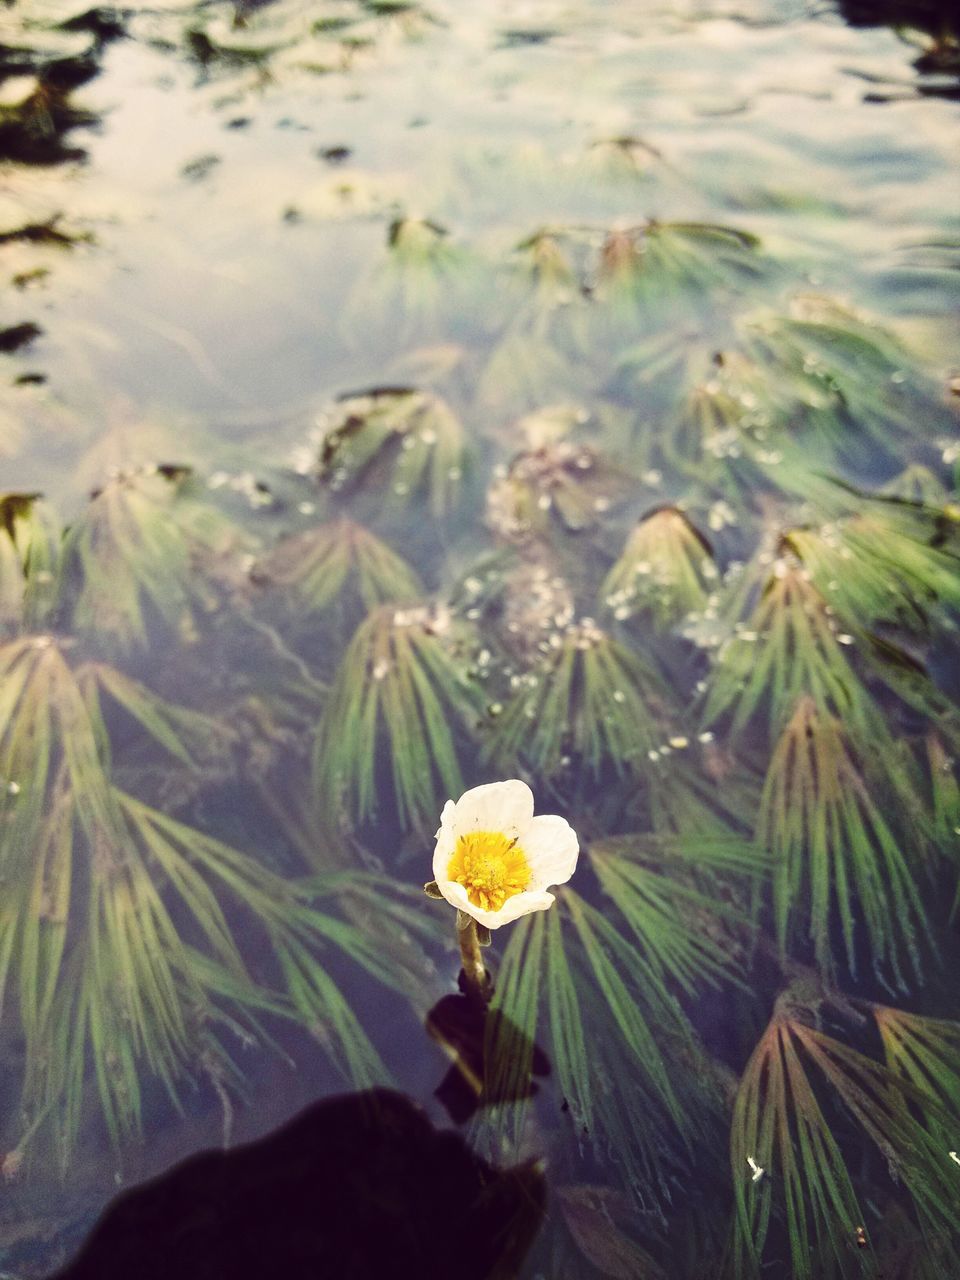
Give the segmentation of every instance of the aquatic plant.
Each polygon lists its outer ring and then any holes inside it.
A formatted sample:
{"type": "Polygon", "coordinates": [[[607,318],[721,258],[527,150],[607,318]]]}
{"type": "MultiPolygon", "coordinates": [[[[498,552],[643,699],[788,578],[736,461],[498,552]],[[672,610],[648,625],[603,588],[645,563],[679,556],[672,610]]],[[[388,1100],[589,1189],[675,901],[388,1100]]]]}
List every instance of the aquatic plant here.
{"type": "MultiPolygon", "coordinates": [[[[954,1137],[951,1126],[943,1123],[944,1111],[955,1120],[960,1114],[960,1024],[954,1021],[928,1017],[876,1004],[871,1011],[883,1042],[886,1065],[894,1073],[930,1097],[932,1104],[925,1112],[928,1123],[939,1132],[943,1148],[947,1150],[954,1137]]],[[[924,1103],[919,1098],[914,1104],[924,1113],[924,1103]]]]}
{"type": "Polygon", "coordinates": [[[659,627],[677,622],[688,614],[701,611],[718,578],[710,544],[681,511],[673,507],[665,507],[647,514],[633,529],[621,553],[602,584],[600,595],[605,605],[619,621],[648,610],[659,627]]]}
{"type": "Polygon", "coordinates": [[[773,749],[757,816],[757,840],[773,854],[773,891],[776,928],[781,948],[785,949],[804,907],[809,913],[809,931],[818,964],[828,973],[836,962],[831,925],[838,920],[849,968],[856,971],[856,922],[862,919],[873,964],[880,969],[887,962],[900,983],[905,959],[919,976],[921,967],[919,943],[926,930],[925,914],[910,857],[911,843],[906,832],[891,828],[864,776],[864,766],[838,719],[818,707],[812,698],[803,696],[773,749]]]}
{"type": "Polygon", "coordinates": [[[177,466],[149,466],[115,474],[92,496],[88,507],[67,530],[62,550],[61,591],[70,604],[73,623],[79,630],[111,634],[123,650],[147,644],[152,624],[162,624],[176,634],[187,637],[195,626],[195,615],[217,607],[216,573],[239,549],[244,539],[237,527],[205,502],[200,502],[191,485],[191,469],[177,466]]]}
{"type": "MultiPolygon", "coordinates": [[[[559,1091],[584,1151],[606,1151],[622,1169],[632,1192],[649,1211],[657,1209],[665,1196],[669,1169],[681,1167],[696,1136],[710,1132],[709,1074],[694,1035],[675,1001],[651,1009],[644,984],[649,971],[642,954],[605,915],[567,887],[558,894],[559,910],[531,915],[514,928],[502,958],[492,1003],[486,1051],[486,1087],[493,1099],[524,1097],[517,1090],[529,1074],[533,1040],[542,1032],[555,1069],[559,1091]],[[699,1065],[699,1071],[678,1075],[669,1071],[668,1054],[699,1065]],[[615,1086],[623,1071],[628,1071],[634,1087],[625,1091],[615,1086]]],[[[524,1103],[498,1106],[478,1125],[478,1137],[513,1144],[520,1140],[524,1103]]]]}
{"type": "Polygon", "coordinates": [[[935,399],[930,383],[914,371],[916,362],[896,336],[857,311],[827,296],[808,294],[795,296],[786,315],[767,315],[748,319],[743,327],[747,346],[753,358],[784,388],[802,416],[801,423],[833,451],[838,460],[869,464],[872,451],[879,449],[896,453],[905,435],[917,431],[918,413],[934,411],[935,399]]]}
{"type": "Polygon", "coordinates": [[[462,424],[442,399],[414,389],[388,387],[342,398],[323,426],[315,464],[316,479],[333,493],[351,495],[360,484],[381,486],[388,505],[400,509],[425,497],[435,517],[450,511],[460,491],[468,454],[462,424]]]}
{"type": "Polygon", "coordinates": [[[860,1275],[873,1262],[860,1256],[855,1242],[865,1220],[845,1161],[810,1074],[810,1067],[878,1148],[891,1173],[907,1190],[927,1228],[949,1239],[954,1191],[950,1162],[932,1130],[914,1116],[910,1105],[924,1096],[908,1082],[865,1055],[811,1025],[810,1009],[818,1000],[817,992],[798,984],[778,997],[772,1019],[745,1069],[735,1103],[731,1128],[731,1168],[736,1196],[735,1275],[759,1274],[775,1212],[785,1223],[794,1276],[815,1277],[831,1267],[842,1276],[860,1275]]]}
{"type": "Polygon", "coordinates": [[[637,303],[648,302],[673,293],[695,292],[734,283],[738,276],[756,277],[768,268],[758,253],[760,242],[757,237],[737,229],[713,224],[689,222],[661,222],[653,219],[637,227],[611,229],[606,235],[600,248],[595,287],[596,294],[604,302],[628,299],[637,303]]]}
{"type": "Polygon", "coordinates": [[[657,669],[586,617],[546,636],[542,642],[543,656],[534,666],[510,679],[514,690],[503,705],[497,707],[486,748],[488,756],[504,767],[523,759],[542,777],[554,777],[571,763],[571,755],[595,774],[606,761],[618,770],[642,773],[659,738],[657,717],[667,693],[657,669]]]}
{"type": "Polygon", "coordinates": [[[115,785],[110,749],[118,709],[157,747],[187,765],[218,728],[202,714],[166,703],[137,682],[100,663],[69,663],[69,648],[42,634],[22,637],[0,647],[0,774],[3,778],[1,863],[10,887],[0,910],[0,1001],[18,1022],[25,1046],[22,1148],[42,1125],[51,1125],[60,1159],[66,1163],[78,1137],[88,1088],[94,1091],[113,1141],[139,1129],[145,1078],[156,1077],[176,1105],[185,1078],[204,1074],[230,1090],[241,1080],[230,1040],[263,1039],[262,1015],[296,1018],[315,1029],[334,1061],[350,1078],[365,1082],[384,1078],[384,1068],[344,997],[317,958],[317,948],[336,947],[382,978],[389,974],[358,929],[315,908],[316,891],[285,882],[254,859],[151,806],[115,785]],[[228,911],[230,901],[256,920],[275,962],[275,991],[253,982],[228,911]]]}
{"type": "Polygon", "coordinates": [[[736,586],[736,592],[728,606],[734,621],[718,647],[704,703],[703,723],[711,725],[728,716],[732,735],[739,734],[755,716],[763,718],[775,734],[793,712],[798,697],[809,696],[817,707],[841,716],[846,722],[874,727],[879,718],[871,714],[871,703],[847,657],[855,637],[844,631],[801,562],[786,550],[776,557],[761,552],[752,568],[736,586]]]}
{"type": "Polygon", "coordinates": [[[912,630],[926,630],[933,606],[960,607],[960,547],[946,545],[929,513],[901,504],[872,512],[867,512],[814,528],[798,528],[785,534],[782,541],[799,557],[821,594],[847,623],[860,627],[890,620],[912,630]]]}
{"type": "Polygon", "coordinates": [[[426,830],[434,820],[441,795],[463,792],[454,727],[457,722],[471,728],[479,710],[478,692],[466,674],[473,635],[442,606],[418,605],[399,609],[388,604],[374,611],[358,628],[343,657],[317,733],[313,765],[319,812],[327,824],[368,821],[378,809],[377,763],[387,763],[401,822],[426,830]]]}
{"type": "Polygon", "coordinates": [[[357,597],[367,611],[388,601],[414,601],[423,595],[423,587],[412,568],[386,543],[365,527],[347,518],[341,518],[284,539],[257,563],[256,577],[278,591],[304,616],[321,612],[345,592],[357,597]]]}
{"type": "Polygon", "coordinates": [[[603,892],[621,914],[643,956],[647,985],[665,1005],[674,1005],[677,988],[693,998],[704,986],[719,987],[724,983],[741,984],[736,969],[754,925],[732,890],[737,880],[747,887],[763,868],[763,860],[747,840],[729,836],[671,839],[628,834],[591,843],[589,858],[603,892]]]}

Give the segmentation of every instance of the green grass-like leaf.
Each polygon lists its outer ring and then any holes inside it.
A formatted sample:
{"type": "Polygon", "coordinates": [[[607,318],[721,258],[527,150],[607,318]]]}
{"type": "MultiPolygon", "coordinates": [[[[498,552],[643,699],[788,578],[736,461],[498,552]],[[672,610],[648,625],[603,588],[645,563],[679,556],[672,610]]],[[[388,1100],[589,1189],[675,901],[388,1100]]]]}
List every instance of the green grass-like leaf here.
{"type": "Polygon", "coordinates": [[[189,492],[188,474],[181,468],[148,468],[114,477],[94,495],[86,510],[67,532],[63,549],[63,591],[72,605],[72,618],[77,629],[101,635],[112,634],[123,649],[146,645],[152,618],[162,622],[173,632],[189,631],[196,608],[208,608],[214,603],[213,570],[217,560],[236,549],[239,535],[237,529],[207,506],[194,501],[189,492]]]}
{"type": "Polygon", "coordinates": [[[614,617],[621,620],[638,613],[649,613],[658,628],[673,625],[688,614],[702,610],[718,576],[709,542],[677,508],[665,507],[646,516],[631,532],[621,554],[610,570],[601,587],[601,598],[614,617]]]}
{"type": "Polygon", "coordinates": [[[406,561],[369,530],[349,519],[344,518],[286,539],[259,563],[259,574],[270,585],[282,588],[295,609],[305,615],[322,611],[345,592],[354,593],[367,611],[389,601],[411,601],[422,597],[423,588],[416,574],[406,561]]]}
{"type": "Polygon", "coordinates": [[[0,907],[0,1010],[8,1023],[15,1020],[24,1044],[23,1141],[49,1121],[62,1161],[70,1158],[91,1086],[111,1139],[117,1144],[139,1129],[145,1080],[159,1080],[176,1106],[184,1081],[200,1072],[222,1083],[239,1078],[219,1028],[263,1041],[262,1014],[292,1017],[311,1026],[348,1079],[365,1085],[386,1078],[386,1071],[347,1002],[317,957],[322,950],[334,950],[394,987],[404,987],[363,929],[315,906],[316,889],[290,885],[249,857],[117,789],[112,777],[110,730],[119,711],[184,770],[208,747],[217,727],[198,712],[169,705],[128,677],[100,663],[71,666],[61,645],[42,635],[0,646],[0,776],[17,783],[0,797],[0,874],[9,885],[0,907]],[[235,921],[237,911],[265,934],[275,964],[274,991],[257,985],[249,975],[235,921]]]}
{"type": "Polygon", "coordinates": [[[462,423],[441,398],[409,388],[385,388],[343,398],[330,418],[320,443],[316,472],[321,483],[335,493],[354,493],[361,485],[381,488],[388,506],[402,508],[426,499],[434,515],[440,517],[452,510],[458,500],[467,459],[467,447],[462,423]]]}
{"type": "Polygon", "coordinates": [[[862,921],[869,952],[876,967],[889,964],[898,981],[903,981],[902,964],[906,959],[918,977],[921,970],[919,940],[927,930],[925,912],[903,842],[890,826],[864,778],[863,767],[839,720],[819,710],[811,698],[801,698],[772,753],[757,818],[757,839],[773,856],[773,887],[776,928],[782,950],[796,933],[798,921],[806,918],[818,964],[828,973],[835,964],[835,946],[830,927],[839,921],[848,967],[856,971],[858,921],[862,921]]]}
{"type": "Polygon", "coordinates": [[[667,695],[662,681],[651,665],[585,618],[550,636],[545,658],[526,674],[517,677],[518,689],[497,717],[487,747],[488,754],[506,769],[523,758],[542,776],[553,776],[565,767],[567,754],[573,752],[595,773],[608,760],[620,772],[643,771],[659,739],[657,716],[667,695]]]}
{"type": "Polygon", "coordinates": [[[783,554],[771,566],[761,560],[746,577],[732,603],[737,614],[742,600],[750,600],[759,579],[759,595],[744,621],[737,621],[718,649],[703,709],[704,724],[714,724],[729,714],[731,734],[737,735],[755,718],[765,717],[772,733],[778,732],[801,696],[808,696],[818,708],[829,711],[875,735],[882,724],[868,695],[846,657],[855,637],[843,632],[803,566],[790,554],[783,554]]]}
{"type": "Polygon", "coordinates": [[[469,639],[461,624],[454,624],[446,611],[425,606],[399,610],[387,605],[375,611],[358,629],[343,658],[317,736],[313,763],[321,816],[329,825],[344,817],[364,822],[376,813],[376,775],[378,759],[388,760],[401,821],[425,830],[435,825],[443,798],[459,795],[463,789],[451,716],[457,721],[469,720],[478,708],[476,689],[465,676],[466,661],[459,660],[469,639]]]}
{"type": "Polygon", "coordinates": [[[907,508],[893,509],[886,515],[862,514],[818,528],[800,528],[785,534],[784,541],[797,555],[821,593],[848,623],[861,627],[887,620],[918,630],[926,629],[931,611],[938,605],[960,608],[960,556],[932,544],[938,533],[931,520],[927,525],[907,508]]]}
{"type": "MultiPolygon", "coordinates": [[[[648,865],[638,859],[638,850],[643,848],[642,838],[633,842],[622,836],[608,847],[605,841],[590,846],[590,861],[604,891],[622,915],[641,950],[664,1003],[674,1000],[669,983],[693,997],[705,986],[718,987],[725,983],[742,984],[737,971],[737,931],[749,933],[750,919],[735,906],[698,887],[692,877],[682,878],[683,864],[677,858],[648,865]],[[630,846],[633,857],[613,851],[630,846]]],[[[693,852],[688,867],[695,868],[698,860],[693,852]]],[[[697,844],[690,840],[689,847],[693,851],[697,844]]]]}

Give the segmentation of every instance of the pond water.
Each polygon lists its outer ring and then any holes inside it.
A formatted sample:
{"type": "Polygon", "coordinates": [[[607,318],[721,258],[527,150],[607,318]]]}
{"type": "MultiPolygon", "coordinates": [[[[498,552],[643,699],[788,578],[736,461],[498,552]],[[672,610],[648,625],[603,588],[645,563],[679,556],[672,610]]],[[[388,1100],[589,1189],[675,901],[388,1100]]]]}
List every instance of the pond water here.
{"type": "MultiPolygon", "coordinates": [[[[957,978],[960,533],[960,176],[956,167],[960,52],[949,5],[736,0],[409,3],[392,0],[158,1],[88,9],[77,0],[9,0],[0,10],[0,967],[0,1275],[47,1276],[74,1256],[110,1199],[200,1150],[259,1139],[317,1100],[342,1098],[316,1120],[343,1162],[343,1186],[366,1187],[365,1142],[402,1132],[405,1153],[451,1129],[487,1198],[467,1225],[505,1243],[474,1263],[478,1277],[874,1277],[932,1280],[960,1275],[960,1000],[957,978]],[[425,895],[442,805],[471,786],[524,778],[540,812],[562,814],[580,836],[579,866],[552,906],[491,933],[492,1006],[458,991],[457,913],[425,895]],[[348,1093],[392,1089],[382,1127],[348,1093]]],[[[422,1277],[472,1273],[434,1253],[457,1246],[438,1230],[422,1277]]],[[[441,1197],[445,1168],[424,1154],[422,1192],[441,1197]]]]}

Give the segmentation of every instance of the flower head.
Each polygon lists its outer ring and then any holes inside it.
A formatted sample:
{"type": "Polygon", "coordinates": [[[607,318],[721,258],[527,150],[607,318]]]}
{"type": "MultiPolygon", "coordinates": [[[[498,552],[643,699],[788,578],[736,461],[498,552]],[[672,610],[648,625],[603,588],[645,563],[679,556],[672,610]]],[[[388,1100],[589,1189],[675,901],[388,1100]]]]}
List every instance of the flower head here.
{"type": "Polygon", "coordinates": [[[443,810],[433,858],[433,870],[438,890],[447,901],[491,930],[533,911],[546,909],[553,904],[554,896],[544,890],[549,886],[567,882],[575,870],[579,849],[577,836],[565,819],[555,815],[535,816],[532,790],[520,780],[512,780],[483,785],[467,791],[457,802],[448,801],[443,810]]]}

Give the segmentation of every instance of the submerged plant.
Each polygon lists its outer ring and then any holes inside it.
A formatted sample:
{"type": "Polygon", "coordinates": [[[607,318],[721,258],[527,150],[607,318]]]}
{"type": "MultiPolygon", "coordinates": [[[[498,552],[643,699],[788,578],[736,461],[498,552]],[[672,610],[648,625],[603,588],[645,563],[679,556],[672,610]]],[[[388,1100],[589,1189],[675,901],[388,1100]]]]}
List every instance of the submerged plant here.
{"type": "Polygon", "coordinates": [[[333,493],[352,493],[361,484],[379,483],[386,492],[388,505],[403,507],[426,498],[435,517],[450,512],[459,495],[466,462],[466,444],[462,425],[448,405],[438,397],[410,388],[384,388],[343,398],[324,427],[315,467],[318,480],[333,493]]]}
{"type": "Polygon", "coordinates": [[[882,621],[892,621],[913,629],[926,629],[931,610],[940,605],[960,609],[960,555],[956,546],[951,550],[943,548],[933,523],[920,512],[899,505],[884,513],[864,513],[815,528],[797,528],[784,535],[783,542],[797,555],[821,593],[847,622],[860,627],[882,621]]]}
{"type": "MultiPolygon", "coordinates": [[[[682,1167],[696,1137],[710,1132],[709,1071],[702,1051],[676,1004],[650,1006],[646,984],[649,973],[642,954],[605,915],[566,887],[558,896],[558,910],[532,915],[515,926],[503,955],[491,1007],[486,1050],[487,1089],[493,1098],[523,1098],[518,1086],[529,1074],[530,1045],[541,1036],[553,1061],[559,1094],[574,1126],[582,1156],[588,1163],[594,1154],[607,1153],[620,1168],[634,1197],[650,1211],[656,1211],[667,1192],[669,1171],[682,1167]],[[669,1060],[680,1056],[692,1070],[671,1074],[669,1060]],[[632,1081],[629,1090],[618,1087],[624,1077],[632,1081]]],[[[500,1105],[483,1123],[478,1132],[512,1144],[520,1141],[527,1102],[500,1105]]]]}
{"type": "Polygon", "coordinates": [[[546,654],[535,666],[511,679],[515,689],[503,707],[498,709],[487,746],[488,755],[505,766],[522,758],[544,777],[555,776],[569,764],[572,753],[595,774],[606,761],[622,772],[642,772],[659,740],[658,719],[667,694],[656,669],[595,624],[594,620],[585,618],[551,634],[542,644],[546,654]]]}
{"type": "Polygon", "coordinates": [[[383,1077],[382,1063],[338,988],[316,957],[317,949],[334,945],[376,972],[373,953],[351,927],[315,909],[309,892],[283,881],[250,857],[146,804],[115,784],[110,747],[117,709],[132,719],[151,743],[189,768],[194,745],[216,731],[205,716],[161,701],[138,683],[101,664],[70,665],[64,646],[44,635],[23,638],[0,647],[0,775],[8,781],[0,800],[0,865],[8,889],[0,909],[0,998],[7,1018],[16,1018],[25,1043],[22,1148],[43,1124],[51,1124],[61,1161],[67,1162],[78,1135],[87,1091],[92,1088],[114,1143],[140,1128],[144,1079],[156,1078],[176,1105],[186,1078],[204,1075],[233,1087],[241,1079],[229,1042],[264,1037],[259,1022],[266,1013],[295,1018],[312,1026],[344,1073],[365,1083],[383,1077]],[[276,970],[273,990],[253,981],[228,912],[230,902],[259,923],[276,970]]]}
{"type": "Polygon", "coordinates": [[[377,772],[381,761],[389,767],[401,822],[426,830],[433,819],[440,792],[460,793],[462,786],[453,722],[470,722],[478,709],[477,691],[466,676],[465,652],[471,638],[443,607],[420,606],[398,609],[388,605],[375,610],[358,629],[344,656],[318,731],[313,764],[320,811],[327,823],[370,820],[377,808],[377,772]]]}
{"type": "Polygon", "coordinates": [[[385,602],[417,600],[423,593],[422,584],[406,561],[368,529],[346,517],[285,539],[258,563],[257,576],[271,586],[283,590],[305,616],[322,611],[346,591],[358,597],[365,609],[370,610],[385,602]]]}
{"type": "Polygon", "coordinates": [[[693,998],[703,985],[718,988],[725,982],[739,984],[736,968],[741,943],[736,935],[746,938],[753,927],[747,914],[732,901],[723,900],[721,886],[729,891],[731,873],[748,885],[761,864],[746,840],[720,836],[665,841],[643,836],[622,836],[591,843],[589,858],[602,890],[623,917],[643,955],[649,983],[666,1005],[675,1001],[674,986],[693,998]]]}
{"type": "Polygon", "coordinates": [[[835,965],[832,925],[839,922],[849,970],[856,971],[856,926],[861,919],[875,968],[888,963],[899,982],[903,982],[901,962],[908,959],[913,970],[920,975],[919,942],[926,930],[925,914],[904,837],[889,825],[865,779],[863,765],[839,721],[806,696],[801,698],[773,750],[757,817],[757,840],[773,854],[773,892],[777,935],[783,951],[796,931],[798,917],[807,916],[817,962],[826,973],[835,965]]]}
{"type": "MultiPolygon", "coordinates": [[[[876,1004],[872,1012],[883,1043],[886,1064],[891,1071],[928,1096],[931,1104],[926,1110],[928,1122],[939,1132],[945,1149],[956,1139],[954,1126],[960,1119],[960,1022],[928,1017],[876,1004]],[[953,1125],[944,1123],[944,1112],[953,1120],[953,1125]]],[[[923,1112],[923,1100],[918,1100],[916,1104],[923,1112]]]]}
{"type": "Polygon", "coordinates": [[[846,722],[875,729],[879,718],[871,714],[871,702],[846,656],[855,638],[842,630],[827,603],[801,562],[791,554],[782,554],[771,561],[769,556],[759,558],[752,576],[745,577],[738,595],[749,602],[758,590],[751,612],[734,623],[732,633],[720,643],[705,700],[703,720],[710,725],[729,715],[732,734],[740,733],[754,717],[765,716],[772,732],[778,732],[801,696],[808,696],[816,707],[841,716],[846,722]]]}
{"type": "Polygon", "coordinates": [[[843,1276],[871,1274],[874,1260],[856,1248],[858,1230],[869,1248],[863,1225],[866,1221],[842,1153],[809,1072],[816,1066],[821,1081],[877,1146],[891,1173],[907,1189],[926,1227],[950,1239],[956,1190],[950,1160],[933,1131],[914,1116],[910,1105],[922,1096],[912,1085],[878,1063],[810,1025],[809,1005],[817,993],[796,987],[779,996],[771,1021],[748,1063],[737,1094],[731,1129],[731,1166],[736,1196],[735,1275],[758,1275],[764,1263],[764,1248],[776,1216],[783,1218],[795,1277],[806,1280],[828,1273],[828,1268],[843,1276]]]}
{"type": "Polygon", "coordinates": [[[702,611],[718,577],[710,543],[676,507],[665,507],[648,514],[631,532],[621,554],[610,570],[601,587],[601,597],[616,619],[623,620],[635,614],[648,612],[659,626],[676,623],[688,614],[702,611]]]}
{"type": "Polygon", "coordinates": [[[62,558],[63,591],[72,604],[72,620],[79,630],[111,633],[122,648],[146,645],[154,620],[182,635],[192,632],[195,610],[208,610],[216,606],[215,570],[237,550],[241,536],[237,528],[191,492],[189,468],[154,466],[114,475],[92,497],[88,507],[66,533],[62,558]]]}
{"type": "Polygon", "coordinates": [[[702,292],[705,288],[733,284],[738,277],[756,277],[764,272],[765,264],[758,254],[760,240],[747,232],[715,224],[650,220],[641,226],[610,230],[604,239],[600,251],[596,290],[602,301],[629,299],[640,303],[682,291],[702,292]]]}

